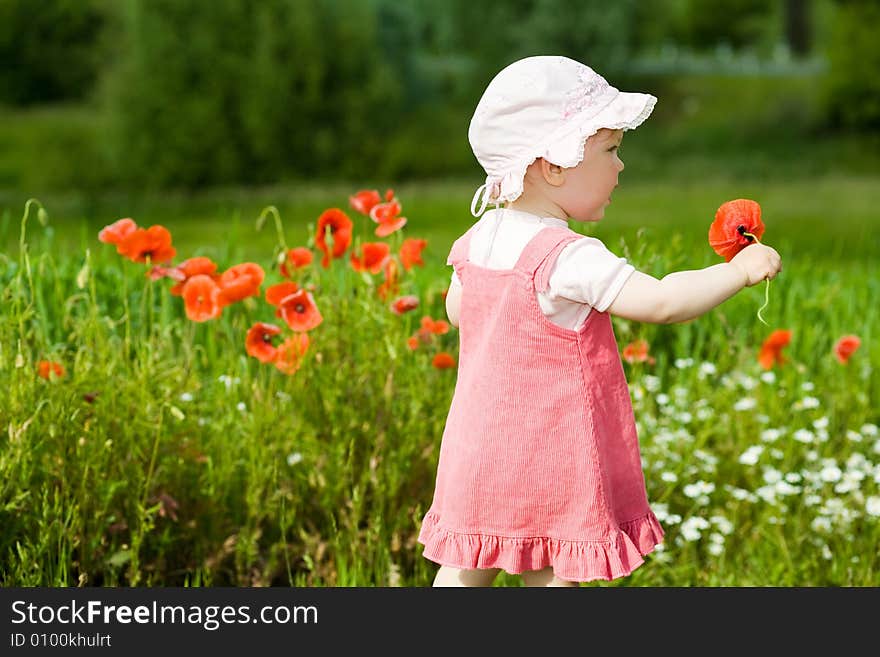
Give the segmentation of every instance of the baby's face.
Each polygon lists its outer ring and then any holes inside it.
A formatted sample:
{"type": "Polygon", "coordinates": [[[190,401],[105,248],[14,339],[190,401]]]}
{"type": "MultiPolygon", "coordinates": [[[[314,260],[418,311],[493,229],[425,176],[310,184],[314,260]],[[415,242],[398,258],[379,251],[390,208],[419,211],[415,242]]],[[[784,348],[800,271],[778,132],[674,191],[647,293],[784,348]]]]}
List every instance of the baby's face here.
{"type": "Polygon", "coordinates": [[[603,128],[587,139],[584,148],[584,158],[577,166],[565,169],[565,183],[556,190],[556,201],[572,219],[584,222],[602,220],[606,206],[611,202],[610,195],[619,182],[618,175],[625,167],[617,152],[623,137],[623,129],[613,130],[603,128]]]}

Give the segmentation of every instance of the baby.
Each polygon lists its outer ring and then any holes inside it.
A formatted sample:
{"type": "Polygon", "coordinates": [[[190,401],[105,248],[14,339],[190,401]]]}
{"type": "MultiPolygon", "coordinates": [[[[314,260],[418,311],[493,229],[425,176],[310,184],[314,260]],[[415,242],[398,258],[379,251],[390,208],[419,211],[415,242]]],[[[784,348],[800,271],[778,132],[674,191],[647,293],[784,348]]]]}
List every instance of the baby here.
{"type": "Polygon", "coordinates": [[[447,262],[455,268],[445,303],[451,323],[459,328],[460,350],[457,381],[442,440],[433,503],[424,518],[419,536],[425,557],[440,564],[434,586],[489,586],[501,570],[522,575],[525,585],[573,586],[596,579],[610,580],[629,575],[663,538],[663,531],[648,504],[631,401],[609,315],[661,325],[689,320],[709,311],[745,287],[774,278],[781,269],[780,255],[770,247],[752,243],[730,261],[698,270],[674,272],[658,280],[616,257],[598,240],[569,230],[567,221],[601,221],[624,167],[618,153],[624,131],[640,125],[650,114],[657,99],[649,94],[620,92],[585,65],[565,57],[539,55],[514,62],[495,76],[477,106],[469,131],[470,144],[488,176],[471,203],[472,214],[480,216],[490,200],[496,207],[455,241],[447,262]],[[485,193],[479,211],[475,207],[481,192],[485,193]]]}

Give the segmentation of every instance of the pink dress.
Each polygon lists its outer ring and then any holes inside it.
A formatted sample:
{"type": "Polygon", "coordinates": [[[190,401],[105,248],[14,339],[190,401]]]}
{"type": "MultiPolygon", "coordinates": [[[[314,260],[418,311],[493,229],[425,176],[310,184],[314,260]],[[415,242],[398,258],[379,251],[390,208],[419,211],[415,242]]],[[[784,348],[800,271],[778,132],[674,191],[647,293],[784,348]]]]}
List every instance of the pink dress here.
{"type": "Polygon", "coordinates": [[[433,501],[423,519],[418,539],[428,560],[459,568],[500,568],[511,574],[552,566],[557,577],[571,581],[610,580],[630,574],[663,538],[664,532],[648,504],[631,399],[609,314],[593,310],[578,331],[555,325],[541,311],[534,292],[546,289],[553,262],[564,245],[583,236],[565,227],[543,228],[526,246],[512,270],[492,270],[467,261],[471,229],[455,241],[448,259],[463,283],[459,321],[460,351],[456,385],[442,438],[433,501]]]}

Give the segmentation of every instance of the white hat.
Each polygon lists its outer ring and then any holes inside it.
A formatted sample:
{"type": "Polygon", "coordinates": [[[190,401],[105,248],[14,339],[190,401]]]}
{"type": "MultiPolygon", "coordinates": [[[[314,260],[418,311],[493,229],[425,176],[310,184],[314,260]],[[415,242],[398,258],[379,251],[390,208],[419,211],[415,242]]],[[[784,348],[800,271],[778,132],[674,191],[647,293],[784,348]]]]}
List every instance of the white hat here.
{"type": "Polygon", "coordinates": [[[582,161],[585,141],[600,129],[632,129],[641,124],[651,113],[658,99],[651,94],[620,92],[589,67],[565,56],[532,56],[512,63],[498,73],[489,84],[478,104],[469,126],[468,136],[474,155],[487,173],[486,183],[477,189],[471,205],[472,215],[480,216],[488,204],[515,200],[523,192],[523,181],[527,167],[539,157],[562,167],[573,167],[582,161]],[[481,192],[485,192],[479,211],[474,209],[481,192]]]}

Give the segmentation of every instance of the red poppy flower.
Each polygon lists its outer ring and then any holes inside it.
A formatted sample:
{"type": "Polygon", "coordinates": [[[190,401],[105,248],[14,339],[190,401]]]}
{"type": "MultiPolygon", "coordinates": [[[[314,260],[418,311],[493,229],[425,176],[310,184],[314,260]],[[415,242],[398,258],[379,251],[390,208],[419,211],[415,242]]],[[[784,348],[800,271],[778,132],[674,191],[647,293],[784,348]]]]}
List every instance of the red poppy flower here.
{"type": "Polygon", "coordinates": [[[385,195],[385,200],[387,201],[391,201],[394,199],[395,195],[393,189],[387,189],[385,195]]]}
{"type": "Polygon", "coordinates": [[[258,322],[253,325],[248,331],[246,338],[246,352],[251,356],[256,358],[264,363],[273,362],[277,355],[277,349],[272,345],[271,341],[272,337],[281,333],[281,329],[273,324],[258,322]]]}
{"type": "Polygon", "coordinates": [[[759,240],[764,232],[764,225],[761,220],[761,208],[757,202],[747,199],[736,199],[722,204],[716,212],[715,219],[710,227],[708,236],[709,242],[715,252],[728,262],[744,247],[759,240]]]}
{"type": "Polygon", "coordinates": [[[313,259],[313,255],[311,250],[305,247],[296,247],[289,250],[286,255],[285,261],[280,264],[280,272],[284,277],[288,278],[292,277],[291,271],[288,265],[294,270],[298,270],[306,267],[312,263],[313,259]]]}
{"type": "Polygon", "coordinates": [[[834,347],[834,353],[839,362],[843,364],[846,364],[853,353],[857,350],[861,343],[860,338],[854,335],[844,335],[836,343],[834,347]]]}
{"type": "Polygon", "coordinates": [[[369,216],[370,212],[374,206],[381,202],[381,198],[378,190],[363,190],[358,192],[353,196],[349,197],[350,206],[359,213],[369,216]]]}
{"type": "Polygon", "coordinates": [[[62,378],[65,374],[65,369],[61,363],[53,361],[43,360],[38,361],[38,376],[47,380],[51,380],[53,376],[56,378],[62,378]]]}
{"type": "Polygon", "coordinates": [[[423,316],[421,320],[421,327],[418,332],[425,334],[445,334],[449,332],[449,324],[443,320],[435,320],[428,316],[423,316]]]}
{"type": "Polygon", "coordinates": [[[354,270],[358,272],[368,271],[373,274],[379,273],[390,253],[390,247],[387,243],[377,242],[369,242],[361,245],[361,257],[359,257],[353,252],[350,258],[351,265],[354,270]]]}
{"type": "Polygon", "coordinates": [[[118,245],[138,228],[136,224],[131,218],[123,218],[103,228],[99,233],[98,238],[100,242],[111,244],[118,245]]]}
{"type": "Polygon", "coordinates": [[[419,299],[415,296],[410,295],[399,297],[393,301],[390,307],[391,311],[398,315],[411,311],[419,306],[419,299]]]}
{"type": "Polygon", "coordinates": [[[280,305],[283,299],[295,293],[300,289],[297,283],[290,281],[286,281],[281,283],[273,285],[267,288],[265,297],[267,302],[272,305],[276,306],[280,305]]]}
{"type": "Polygon", "coordinates": [[[282,344],[277,347],[274,363],[277,369],[286,374],[292,374],[296,372],[302,364],[303,358],[309,346],[310,341],[307,333],[298,333],[283,342],[282,344]]]}
{"type": "Polygon", "coordinates": [[[412,351],[416,350],[419,345],[419,338],[415,336],[412,336],[407,339],[407,347],[412,351]]]}
{"type": "Polygon", "coordinates": [[[764,369],[771,369],[775,363],[781,365],[788,361],[786,360],[780,351],[791,342],[792,330],[777,329],[773,331],[767,339],[763,343],[758,356],[758,361],[764,369]]]}
{"type": "Polygon", "coordinates": [[[300,290],[284,298],[279,305],[278,314],[292,330],[303,332],[310,330],[320,325],[323,320],[311,293],[304,289],[300,290]]]}
{"type": "Polygon", "coordinates": [[[637,340],[626,345],[622,353],[623,359],[630,363],[637,362],[648,362],[650,365],[656,363],[655,358],[648,354],[649,344],[644,340],[637,340]]]}
{"type": "Polygon", "coordinates": [[[409,271],[415,265],[425,266],[421,256],[421,252],[427,246],[427,241],[423,239],[408,238],[403,241],[399,252],[401,263],[405,270],[409,271]]]}
{"type": "Polygon", "coordinates": [[[343,211],[337,208],[330,208],[321,214],[317,221],[315,240],[316,247],[325,254],[321,263],[325,269],[329,266],[331,258],[338,258],[343,255],[351,243],[353,223],[343,211]],[[333,244],[332,253],[326,242],[326,234],[327,230],[331,232],[333,244]]]}
{"type": "MultiPolygon", "coordinates": [[[[220,277],[215,274],[217,266],[210,258],[204,257],[195,257],[186,260],[175,267],[167,269],[165,275],[177,281],[179,281],[169,289],[170,293],[175,296],[180,296],[184,285],[187,280],[195,275],[202,274],[207,275],[216,281],[220,277]]],[[[162,269],[154,266],[153,270],[162,269]]]]}
{"type": "Polygon", "coordinates": [[[193,321],[202,322],[219,317],[221,313],[223,305],[220,298],[221,289],[213,278],[204,274],[197,274],[185,282],[182,292],[187,317],[193,321]]]}
{"type": "Polygon", "coordinates": [[[402,209],[400,203],[396,200],[392,200],[385,203],[381,203],[373,207],[370,212],[370,216],[373,221],[379,224],[374,233],[381,238],[389,235],[403,227],[407,222],[407,218],[399,216],[402,209]]]}
{"type": "Polygon", "coordinates": [[[433,357],[432,364],[434,368],[441,369],[447,369],[455,367],[456,363],[455,359],[447,352],[440,352],[433,357]]]}
{"type": "Polygon", "coordinates": [[[377,287],[377,293],[382,300],[387,300],[389,297],[397,294],[399,290],[399,265],[394,257],[391,257],[386,260],[384,267],[384,274],[385,278],[382,284],[377,287]]]}
{"type": "Polygon", "coordinates": [[[225,306],[251,296],[260,296],[260,291],[259,287],[264,279],[264,270],[258,264],[247,262],[232,266],[222,274],[217,282],[221,290],[220,300],[225,306]]]}
{"type": "Polygon", "coordinates": [[[172,259],[176,255],[176,250],[172,245],[171,233],[163,226],[155,225],[147,229],[139,228],[130,233],[118,243],[117,249],[120,254],[136,262],[143,263],[149,258],[151,263],[161,263],[172,259]]]}

